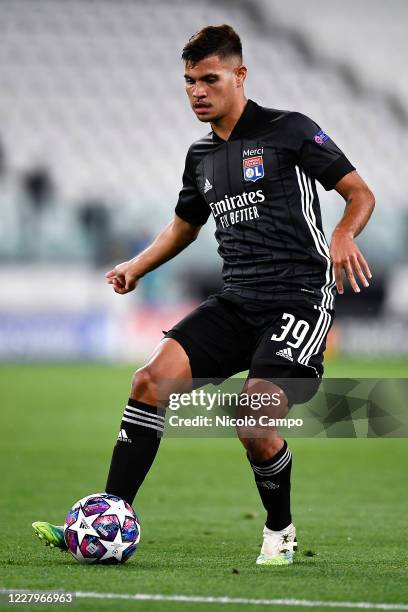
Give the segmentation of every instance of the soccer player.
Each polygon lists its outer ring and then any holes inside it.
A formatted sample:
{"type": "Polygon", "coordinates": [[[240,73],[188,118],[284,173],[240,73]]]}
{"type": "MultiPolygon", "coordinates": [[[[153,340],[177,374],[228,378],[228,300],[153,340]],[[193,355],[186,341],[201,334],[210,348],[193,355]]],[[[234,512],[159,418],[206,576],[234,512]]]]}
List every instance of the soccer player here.
{"type": "MultiPolygon", "coordinates": [[[[305,403],[315,394],[321,379],[326,338],[334,317],[334,292],[343,293],[343,272],[355,293],[369,284],[370,269],[354,240],[366,225],[375,205],[373,194],[341,150],[315,122],[301,113],[264,108],[245,97],[244,86],[247,70],[243,63],[240,37],[229,25],[207,26],[190,38],[183,50],[185,87],[192,110],[200,121],[211,125],[211,131],[189,147],[175,216],[146,250],[105,274],[115,293],[122,295],[134,290],[142,277],[182,251],[195,240],[211,214],[214,218],[216,237],[223,262],[223,288],[168,331],[145,366],[136,371],[132,382],[131,396],[124,411],[105,490],[132,503],[155,458],[163,432],[166,398],[158,397],[158,387],[164,379],[173,381],[167,393],[184,391],[186,382],[195,379],[225,379],[248,368],[249,372],[244,391],[250,395],[261,388],[279,397],[281,417],[293,403],[305,403]],[[333,233],[329,250],[323,231],[315,179],[327,190],[335,189],[346,201],[345,210],[333,233]],[[308,385],[290,384],[293,379],[306,380],[308,385]]],[[[290,505],[291,450],[275,430],[252,431],[237,428],[266,513],[262,547],[256,564],[291,565],[297,545],[290,505]]],[[[34,523],[35,532],[49,544],[64,548],[62,528],[45,523],[34,523]]]]}

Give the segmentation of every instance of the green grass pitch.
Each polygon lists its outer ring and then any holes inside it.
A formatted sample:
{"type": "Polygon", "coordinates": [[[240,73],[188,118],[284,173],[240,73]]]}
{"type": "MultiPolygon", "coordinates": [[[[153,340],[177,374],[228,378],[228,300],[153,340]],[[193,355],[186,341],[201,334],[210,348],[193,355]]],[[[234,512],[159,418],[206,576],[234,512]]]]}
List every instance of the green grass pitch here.
{"type": "MultiPolygon", "coordinates": [[[[1,425],[1,463],[0,584],[1,588],[57,589],[120,593],[142,593],[240,597],[259,599],[290,598],[334,601],[408,603],[408,558],[406,538],[408,507],[407,467],[408,447],[405,439],[292,439],[290,443],[294,456],[293,479],[293,512],[300,543],[297,561],[292,567],[268,568],[253,565],[259,550],[264,516],[241,445],[234,439],[164,439],[157,459],[134,506],[143,525],[140,547],[128,565],[116,567],[80,566],[71,556],[43,547],[31,531],[32,520],[48,520],[61,524],[69,506],[83,495],[103,490],[108,465],[130,383],[132,366],[74,365],[3,365],[0,369],[1,425]]],[[[219,604],[90,600],[80,600],[73,608],[83,610],[218,611],[219,604]]],[[[330,376],[407,377],[407,361],[374,362],[328,361],[326,373],[330,376]]],[[[263,606],[223,605],[224,610],[265,609],[263,606]]],[[[284,607],[288,611],[300,608],[284,607]]]]}

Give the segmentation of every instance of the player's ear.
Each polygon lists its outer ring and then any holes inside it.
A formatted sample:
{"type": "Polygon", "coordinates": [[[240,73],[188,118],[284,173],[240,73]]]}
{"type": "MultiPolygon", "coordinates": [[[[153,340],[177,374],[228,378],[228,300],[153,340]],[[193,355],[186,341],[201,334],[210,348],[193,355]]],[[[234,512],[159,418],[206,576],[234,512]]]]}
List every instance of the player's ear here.
{"type": "Polygon", "coordinates": [[[238,87],[242,87],[245,80],[247,74],[247,70],[246,66],[242,65],[241,65],[235,69],[235,73],[236,85],[238,87]]]}

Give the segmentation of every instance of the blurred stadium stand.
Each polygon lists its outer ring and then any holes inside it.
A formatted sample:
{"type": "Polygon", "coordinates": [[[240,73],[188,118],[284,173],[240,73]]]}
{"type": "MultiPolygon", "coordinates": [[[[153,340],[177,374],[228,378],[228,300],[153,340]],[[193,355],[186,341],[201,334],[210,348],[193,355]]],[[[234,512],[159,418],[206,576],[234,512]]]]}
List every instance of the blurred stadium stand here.
{"type": "Polygon", "coordinates": [[[307,0],[294,0],[284,3],[279,0],[260,0],[260,5],[269,16],[269,21],[277,27],[281,27],[299,37],[309,49],[309,56],[321,62],[327,60],[337,65],[349,79],[353,80],[356,88],[362,87],[381,92],[388,99],[394,110],[406,119],[408,110],[408,81],[403,76],[406,66],[407,52],[406,31],[408,16],[408,6],[406,0],[391,0],[387,2],[373,1],[368,4],[362,0],[344,0],[340,3],[335,0],[307,0]]]}
{"type": "MultiPolygon", "coordinates": [[[[375,218],[359,241],[377,277],[364,302],[344,300],[338,305],[352,325],[355,315],[405,318],[408,308],[408,295],[396,311],[394,304],[403,297],[394,278],[401,277],[408,258],[408,198],[405,185],[405,167],[408,151],[407,89],[404,75],[408,43],[404,31],[408,13],[408,4],[397,0],[384,4],[378,0],[370,2],[369,17],[364,0],[342,3],[265,0],[257,2],[157,0],[147,3],[137,0],[0,0],[0,207],[0,276],[6,291],[0,303],[2,313],[35,309],[40,290],[55,291],[51,311],[71,312],[72,295],[84,291],[86,277],[98,296],[84,311],[104,310],[128,316],[144,302],[149,313],[165,299],[179,312],[178,302],[201,297],[218,286],[220,267],[210,219],[198,242],[173,262],[143,280],[140,293],[122,299],[126,307],[113,307],[115,296],[106,305],[93,281],[95,265],[99,284],[104,287],[100,268],[132,256],[171,218],[180,184],[186,150],[191,142],[207,131],[190,112],[184,92],[180,50],[192,33],[207,24],[231,23],[241,35],[248,69],[247,94],[265,106],[298,110],[312,116],[346,152],[378,197],[375,218]],[[26,289],[16,291],[20,301],[7,299],[20,281],[26,289]],[[54,266],[64,266],[63,278],[57,279],[54,266]],[[76,291],[74,281],[83,275],[76,291]],[[387,28],[392,13],[393,27],[387,28]]],[[[327,235],[341,214],[344,204],[336,193],[322,193],[323,215],[327,235]]],[[[0,317],[0,356],[7,357],[7,350],[1,348],[10,321],[0,317]]],[[[408,331],[399,334],[408,341],[408,331]]]]}

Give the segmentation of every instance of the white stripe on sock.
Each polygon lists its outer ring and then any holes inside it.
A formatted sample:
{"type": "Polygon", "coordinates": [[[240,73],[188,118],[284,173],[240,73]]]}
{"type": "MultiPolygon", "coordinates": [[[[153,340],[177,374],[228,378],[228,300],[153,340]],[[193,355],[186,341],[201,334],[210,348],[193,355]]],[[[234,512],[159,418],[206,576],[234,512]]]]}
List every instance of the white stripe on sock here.
{"type": "Polygon", "coordinates": [[[251,464],[252,468],[256,475],[261,476],[272,476],[277,474],[281,472],[290,462],[292,456],[290,450],[288,454],[289,455],[285,456],[285,460],[282,464],[281,460],[277,466],[273,465],[266,468],[260,468],[251,464]]]}
{"type": "Polygon", "coordinates": [[[144,410],[139,409],[129,405],[127,405],[126,408],[127,410],[147,416],[158,420],[165,421],[165,417],[163,416],[154,414],[144,410]]]}
{"type": "Polygon", "coordinates": [[[287,458],[290,452],[288,447],[286,450],[282,457],[275,463],[272,464],[267,466],[261,466],[253,465],[253,468],[259,471],[260,473],[269,471],[272,468],[279,467],[287,458]]]}
{"type": "Polygon", "coordinates": [[[138,414],[131,412],[126,408],[124,412],[124,415],[142,420],[148,422],[154,423],[161,426],[164,426],[164,422],[160,421],[145,415],[146,414],[138,414]]]}
{"type": "Polygon", "coordinates": [[[149,424],[145,422],[128,418],[128,417],[123,416],[122,419],[123,421],[149,428],[155,429],[162,432],[164,431],[164,426],[157,426],[153,424],[149,424]]]}

